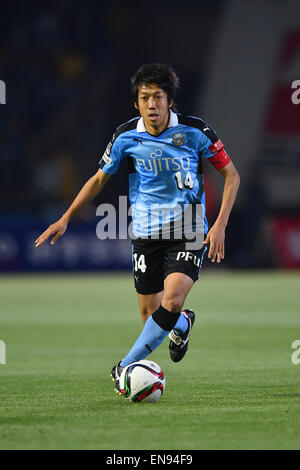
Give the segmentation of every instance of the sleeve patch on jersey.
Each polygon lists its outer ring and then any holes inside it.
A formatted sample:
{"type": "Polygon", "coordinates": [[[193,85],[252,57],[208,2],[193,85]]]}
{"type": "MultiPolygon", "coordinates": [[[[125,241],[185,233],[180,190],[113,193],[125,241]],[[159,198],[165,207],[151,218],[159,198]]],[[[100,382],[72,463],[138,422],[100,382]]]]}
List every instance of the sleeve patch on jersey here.
{"type": "Polygon", "coordinates": [[[218,170],[220,170],[223,168],[231,161],[230,158],[224,149],[223,147],[216,155],[214,155],[208,159],[213,166],[218,170]]]}
{"type": "Polygon", "coordinates": [[[108,144],[104,153],[102,157],[102,160],[108,165],[110,165],[112,162],[112,158],[111,160],[110,155],[113,144],[117,137],[116,133],[114,133],[111,140],[108,144]]]}
{"type": "Polygon", "coordinates": [[[106,164],[110,165],[112,163],[112,159],[108,156],[107,152],[105,152],[102,157],[102,159],[106,164]]]}
{"type": "Polygon", "coordinates": [[[209,146],[209,149],[212,154],[219,152],[223,147],[223,145],[219,138],[216,142],[209,146]]]}
{"type": "Polygon", "coordinates": [[[104,161],[102,157],[99,163],[99,169],[101,169],[105,166],[105,162],[104,161]]]}

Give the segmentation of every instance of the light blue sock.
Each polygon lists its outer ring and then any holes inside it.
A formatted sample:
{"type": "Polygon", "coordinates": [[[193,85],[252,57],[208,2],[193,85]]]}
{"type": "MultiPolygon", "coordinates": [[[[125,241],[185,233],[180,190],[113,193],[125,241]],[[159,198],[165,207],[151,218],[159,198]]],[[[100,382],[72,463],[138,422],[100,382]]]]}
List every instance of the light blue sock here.
{"type": "Polygon", "coordinates": [[[170,331],[163,330],[153,319],[151,315],[147,320],[141,333],[137,340],[128,354],[124,357],[120,363],[121,367],[124,367],[131,363],[144,359],[155,349],[161,344],[170,331]]]}
{"type": "Polygon", "coordinates": [[[176,334],[181,334],[185,332],[189,326],[188,321],[183,313],[181,313],[177,322],[173,329],[174,330],[176,334]]]}

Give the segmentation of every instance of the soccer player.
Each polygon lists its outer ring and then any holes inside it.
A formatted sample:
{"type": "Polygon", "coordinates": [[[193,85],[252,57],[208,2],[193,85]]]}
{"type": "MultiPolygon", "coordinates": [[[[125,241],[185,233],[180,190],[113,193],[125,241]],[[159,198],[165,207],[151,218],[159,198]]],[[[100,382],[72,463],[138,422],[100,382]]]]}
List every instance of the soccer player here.
{"type": "Polygon", "coordinates": [[[57,222],[51,225],[35,242],[38,247],[52,235],[52,245],[64,234],[71,218],[88,202],[100,192],[110,177],[117,171],[122,160],[126,158],[128,163],[130,198],[132,217],[133,272],[140,310],[144,325],[142,332],[129,352],[110,372],[115,384],[115,390],[120,394],[119,377],[124,367],[131,363],[145,358],[169,336],[169,352],[173,362],[179,362],[187,352],[190,333],[195,320],[195,313],[188,309],[182,310],[188,293],[198,278],[205,252],[209,244],[208,258],[219,263],[224,257],[225,230],[236,196],[239,184],[239,175],[216,133],[208,124],[201,119],[176,113],[175,98],[179,85],[179,79],[172,67],[165,64],[143,64],[131,79],[135,107],[141,115],[121,125],[117,128],[100,161],[100,168],[85,184],[69,208],[57,222]],[[209,230],[205,214],[205,200],[202,162],[203,158],[208,160],[224,178],[224,187],[221,205],[216,221],[209,230]]]}

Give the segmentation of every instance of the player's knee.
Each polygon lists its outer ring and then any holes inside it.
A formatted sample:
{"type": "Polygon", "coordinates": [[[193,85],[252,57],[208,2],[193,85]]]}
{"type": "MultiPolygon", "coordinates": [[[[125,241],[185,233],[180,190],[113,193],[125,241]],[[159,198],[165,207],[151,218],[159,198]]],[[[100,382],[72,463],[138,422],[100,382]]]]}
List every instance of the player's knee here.
{"type": "Polygon", "coordinates": [[[152,310],[151,312],[151,309],[144,307],[146,308],[141,309],[140,314],[141,312],[141,316],[143,323],[145,323],[149,317],[153,312],[152,310]]]}
{"type": "Polygon", "coordinates": [[[184,301],[184,300],[183,296],[178,293],[171,293],[165,295],[162,300],[162,304],[164,308],[171,312],[180,312],[182,308],[184,301]]]}

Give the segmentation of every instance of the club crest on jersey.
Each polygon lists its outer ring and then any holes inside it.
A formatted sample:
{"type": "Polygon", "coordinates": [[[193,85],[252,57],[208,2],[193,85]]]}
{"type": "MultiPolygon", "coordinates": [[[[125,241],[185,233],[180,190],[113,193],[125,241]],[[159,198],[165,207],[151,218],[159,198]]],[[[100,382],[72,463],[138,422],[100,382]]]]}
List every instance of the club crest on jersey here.
{"type": "Polygon", "coordinates": [[[183,133],[177,133],[173,135],[172,139],[174,144],[178,146],[180,146],[184,145],[185,141],[185,137],[183,133]]]}

